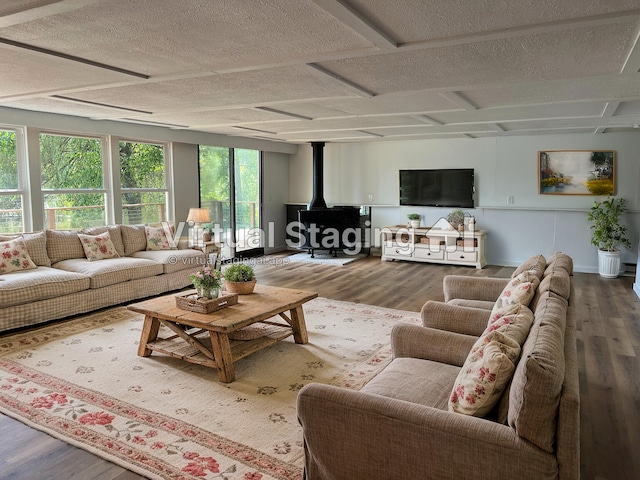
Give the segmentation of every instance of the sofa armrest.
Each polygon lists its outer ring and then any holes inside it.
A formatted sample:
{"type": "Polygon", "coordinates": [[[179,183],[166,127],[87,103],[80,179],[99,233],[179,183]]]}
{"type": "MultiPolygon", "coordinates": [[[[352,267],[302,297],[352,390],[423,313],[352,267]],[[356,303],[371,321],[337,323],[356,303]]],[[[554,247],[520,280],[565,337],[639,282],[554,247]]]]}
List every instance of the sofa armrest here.
{"type": "Polygon", "coordinates": [[[421,310],[421,316],[423,324],[426,327],[469,335],[478,337],[483,333],[487,326],[490,314],[489,310],[463,306],[451,305],[445,303],[430,300],[425,303],[421,310]]]}
{"type": "Polygon", "coordinates": [[[444,301],[447,302],[453,299],[459,298],[464,299],[490,301],[495,302],[504,288],[511,279],[509,278],[498,278],[454,275],[446,275],[443,280],[443,285],[444,301]]]}
{"type": "Polygon", "coordinates": [[[520,439],[511,427],[480,418],[459,414],[382,396],[321,384],[309,384],[301,389],[297,398],[298,419],[303,429],[305,453],[305,471],[307,480],[349,480],[356,479],[379,480],[412,480],[425,477],[426,471],[430,479],[470,478],[478,471],[495,478],[511,478],[516,471],[521,479],[556,478],[557,465],[553,456],[520,439]]]}
{"type": "Polygon", "coordinates": [[[409,324],[396,324],[393,328],[391,334],[391,345],[394,358],[407,357],[425,359],[462,367],[472,347],[476,341],[477,337],[409,324]]]}

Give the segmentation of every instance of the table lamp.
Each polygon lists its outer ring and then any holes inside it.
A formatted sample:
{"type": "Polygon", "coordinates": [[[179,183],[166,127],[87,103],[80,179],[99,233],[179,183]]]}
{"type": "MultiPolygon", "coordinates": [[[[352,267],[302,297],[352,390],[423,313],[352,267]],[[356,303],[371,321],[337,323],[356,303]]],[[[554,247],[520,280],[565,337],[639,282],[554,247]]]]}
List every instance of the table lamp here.
{"type": "Polygon", "coordinates": [[[193,222],[193,227],[190,232],[189,241],[189,246],[204,246],[203,238],[203,232],[202,223],[210,223],[210,218],[208,209],[202,208],[190,208],[188,213],[187,222],[193,222]]]}

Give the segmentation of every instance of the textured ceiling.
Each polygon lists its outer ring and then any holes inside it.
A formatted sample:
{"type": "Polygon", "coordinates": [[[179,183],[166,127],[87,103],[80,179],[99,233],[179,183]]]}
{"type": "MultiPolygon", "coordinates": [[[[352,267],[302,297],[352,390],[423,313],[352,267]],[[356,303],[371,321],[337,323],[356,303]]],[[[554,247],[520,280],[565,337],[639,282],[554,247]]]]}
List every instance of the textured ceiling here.
{"type": "Polygon", "coordinates": [[[515,0],[509,1],[439,0],[428,2],[421,0],[199,0],[11,0],[0,2],[0,106],[127,122],[136,122],[231,135],[271,139],[283,142],[333,141],[337,142],[569,133],[600,133],[631,130],[640,123],[640,0],[515,0]]]}

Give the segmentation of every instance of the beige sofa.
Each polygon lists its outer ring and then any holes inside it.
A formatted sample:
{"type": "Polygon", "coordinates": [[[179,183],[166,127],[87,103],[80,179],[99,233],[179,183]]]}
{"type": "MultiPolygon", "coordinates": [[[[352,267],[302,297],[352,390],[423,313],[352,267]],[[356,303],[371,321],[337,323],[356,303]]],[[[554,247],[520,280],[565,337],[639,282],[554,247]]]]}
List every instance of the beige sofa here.
{"type": "Polygon", "coordinates": [[[360,391],[310,383],[299,392],[297,409],[304,436],[306,478],[310,480],[367,479],[495,479],[499,478],[540,479],[579,479],[579,399],[571,257],[556,253],[548,262],[541,256],[532,257],[513,274],[536,268],[541,278],[529,307],[533,313],[533,322],[521,348],[521,353],[510,382],[489,414],[480,417],[449,410],[454,386],[473,346],[488,326],[490,312],[509,280],[467,276],[448,276],[444,280],[445,302],[427,302],[421,311],[424,326],[397,324],[392,331],[393,360],[360,391]]]}
{"type": "MultiPolygon", "coordinates": [[[[185,241],[179,242],[178,249],[147,251],[147,238],[144,225],[115,225],[88,229],[82,233],[97,235],[108,231],[114,246],[120,257],[93,261],[88,260],[76,231],[61,231],[49,230],[19,235],[24,239],[29,255],[38,268],[0,274],[0,332],[37,324],[186,287],[190,285],[189,275],[205,262],[205,254],[199,250],[188,248],[185,241]]],[[[11,239],[15,235],[0,235],[0,241],[11,239]]]]}

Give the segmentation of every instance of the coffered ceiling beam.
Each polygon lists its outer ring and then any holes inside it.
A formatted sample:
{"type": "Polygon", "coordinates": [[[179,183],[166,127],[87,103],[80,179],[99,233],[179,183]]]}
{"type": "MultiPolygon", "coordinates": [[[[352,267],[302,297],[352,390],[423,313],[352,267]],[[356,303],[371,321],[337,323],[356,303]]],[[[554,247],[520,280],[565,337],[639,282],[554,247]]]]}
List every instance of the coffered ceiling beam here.
{"type": "Polygon", "coordinates": [[[98,62],[52,50],[43,48],[28,44],[4,38],[0,38],[0,44],[8,45],[8,46],[31,51],[48,56],[52,56],[95,67],[144,79],[148,79],[149,76],[141,73],[128,70],[98,62]]]}
{"type": "Polygon", "coordinates": [[[257,106],[259,107],[254,107],[254,109],[258,110],[277,114],[297,119],[306,120],[312,120],[312,118],[310,117],[305,116],[284,111],[273,108],[261,106],[257,106]]]}
{"type": "Polygon", "coordinates": [[[472,111],[477,110],[477,106],[476,106],[467,99],[460,93],[455,91],[451,91],[449,92],[440,92],[440,95],[455,104],[459,106],[468,111],[472,111]]]}
{"type": "Polygon", "coordinates": [[[611,102],[607,102],[602,112],[601,116],[604,118],[608,118],[612,117],[620,104],[621,103],[617,101],[613,101],[611,102]]]}
{"type": "Polygon", "coordinates": [[[440,126],[445,124],[429,116],[425,115],[412,115],[411,117],[420,121],[426,123],[436,126],[440,126]]]}
{"type": "Polygon", "coordinates": [[[382,30],[356,11],[342,0],[313,0],[313,2],[360,35],[379,48],[383,50],[393,49],[397,48],[398,44],[382,31],[382,30]]]}
{"type": "Polygon", "coordinates": [[[367,98],[371,98],[375,96],[375,94],[360,86],[322,67],[317,64],[313,63],[306,64],[316,71],[326,76],[328,76],[336,80],[346,86],[360,96],[367,98]]]}
{"type": "Polygon", "coordinates": [[[635,33],[635,39],[625,60],[622,68],[620,72],[624,74],[629,73],[634,74],[640,72],[640,23],[639,23],[635,33]]]}

